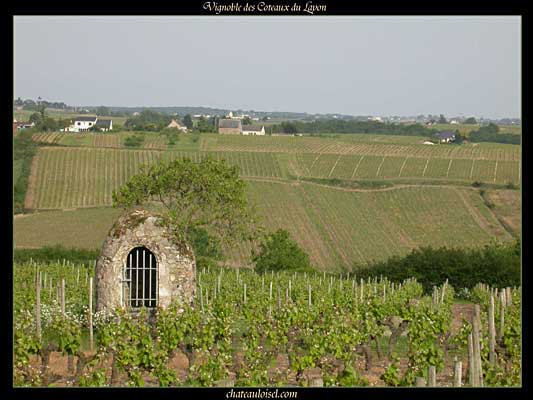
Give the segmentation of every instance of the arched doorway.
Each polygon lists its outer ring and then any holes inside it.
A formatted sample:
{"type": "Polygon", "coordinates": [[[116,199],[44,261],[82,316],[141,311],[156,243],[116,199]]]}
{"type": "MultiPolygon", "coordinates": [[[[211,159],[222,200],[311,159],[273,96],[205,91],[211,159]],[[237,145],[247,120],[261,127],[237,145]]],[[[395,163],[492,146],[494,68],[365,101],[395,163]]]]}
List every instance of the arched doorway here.
{"type": "Polygon", "coordinates": [[[129,252],[124,266],[123,275],[123,293],[122,302],[124,306],[136,308],[143,307],[153,308],[157,306],[158,298],[158,276],[157,261],[155,255],[145,247],[136,247],[129,252]]]}

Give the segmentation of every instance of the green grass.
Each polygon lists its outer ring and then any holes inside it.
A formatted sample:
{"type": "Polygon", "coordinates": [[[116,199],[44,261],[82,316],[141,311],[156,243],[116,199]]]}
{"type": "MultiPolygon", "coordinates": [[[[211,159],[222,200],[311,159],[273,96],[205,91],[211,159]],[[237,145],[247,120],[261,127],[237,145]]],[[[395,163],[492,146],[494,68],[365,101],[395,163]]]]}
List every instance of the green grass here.
{"type": "Polygon", "coordinates": [[[18,160],[14,160],[13,167],[13,182],[15,183],[18,179],[22,171],[22,167],[23,161],[22,159],[18,160]]]}
{"type": "MultiPolygon", "coordinates": [[[[309,254],[313,263],[323,270],[334,270],[373,260],[382,260],[394,255],[402,255],[419,246],[451,246],[466,247],[486,244],[493,240],[507,240],[511,237],[501,227],[479,198],[475,190],[440,187],[425,187],[393,188],[383,191],[356,192],[321,186],[311,183],[290,184],[292,183],[249,181],[249,198],[255,204],[268,230],[287,229],[295,239],[309,254]]],[[[56,244],[86,248],[100,247],[112,223],[121,212],[111,208],[96,208],[71,211],[52,211],[33,214],[15,219],[15,245],[25,247],[37,247],[56,244]]],[[[250,263],[250,244],[241,243],[236,249],[226,249],[229,264],[244,266],[250,263]]]]}
{"type": "Polygon", "coordinates": [[[100,249],[104,240],[114,221],[121,215],[122,210],[111,208],[100,208],[96,209],[89,209],[66,211],[51,211],[28,214],[14,219],[14,241],[16,247],[27,247],[34,248],[61,244],[66,247],[73,247],[89,249],[100,249]]]}

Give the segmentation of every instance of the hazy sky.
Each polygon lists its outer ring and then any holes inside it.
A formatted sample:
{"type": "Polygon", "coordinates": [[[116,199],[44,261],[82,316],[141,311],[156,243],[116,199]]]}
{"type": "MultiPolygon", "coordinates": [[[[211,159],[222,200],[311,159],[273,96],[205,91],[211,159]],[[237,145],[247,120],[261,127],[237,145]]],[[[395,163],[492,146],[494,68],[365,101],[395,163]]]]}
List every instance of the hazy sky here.
{"type": "Polygon", "coordinates": [[[314,113],[341,113],[355,115],[400,115],[437,114],[491,117],[520,117],[521,70],[520,61],[520,17],[216,17],[15,17],[15,89],[15,96],[65,102],[70,105],[145,106],[199,106],[268,111],[296,111],[314,113]]]}

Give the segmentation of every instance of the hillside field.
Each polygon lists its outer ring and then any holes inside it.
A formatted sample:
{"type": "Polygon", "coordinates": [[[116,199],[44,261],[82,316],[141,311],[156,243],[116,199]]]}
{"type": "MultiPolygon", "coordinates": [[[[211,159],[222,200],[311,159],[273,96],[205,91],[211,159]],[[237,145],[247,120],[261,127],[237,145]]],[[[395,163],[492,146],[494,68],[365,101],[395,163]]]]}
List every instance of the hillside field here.
{"type": "MultiPolygon", "coordinates": [[[[486,206],[476,190],[450,187],[412,186],[372,191],[353,191],[307,183],[264,181],[248,181],[250,199],[256,205],[268,230],[285,228],[309,254],[314,264],[325,270],[334,270],[373,260],[382,260],[394,255],[404,254],[413,248],[421,246],[454,246],[465,247],[485,244],[494,239],[506,241],[512,238],[486,206]]],[[[66,246],[90,248],[99,248],[113,222],[122,211],[108,207],[76,210],[41,212],[15,218],[15,246],[20,247],[36,247],[60,243],[66,246]]],[[[245,243],[233,249],[226,249],[230,265],[249,265],[251,244],[245,243]]]]}
{"type": "Polygon", "coordinates": [[[478,181],[503,184],[519,182],[519,162],[513,161],[449,158],[421,158],[405,156],[350,155],[316,154],[307,153],[295,154],[226,151],[200,152],[116,149],[79,147],[75,148],[59,147],[44,147],[39,149],[36,161],[36,170],[28,191],[28,208],[37,209],[54,209],[107,206],[111,205],[111,193],[138,171],[141,165],[153,163],[162,158],[167,160],[179,157],[189,157],[196,160],[209,154],[217,159],[224,159],[233,165],[237,165],[243,177],[283,178],[294,177],[335,178],[346,180],[405,179],[440,179],[467,182],[478,181]]]}

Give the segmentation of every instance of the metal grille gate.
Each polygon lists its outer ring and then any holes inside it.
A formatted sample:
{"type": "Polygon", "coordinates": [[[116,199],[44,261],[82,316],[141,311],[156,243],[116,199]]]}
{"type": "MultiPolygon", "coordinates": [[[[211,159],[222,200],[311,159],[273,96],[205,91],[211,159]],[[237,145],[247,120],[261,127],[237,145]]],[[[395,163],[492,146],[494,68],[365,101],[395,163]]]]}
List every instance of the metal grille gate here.
{"type": "Polygon", "coordinates": [[[158,295],[158,285],[157,262],[154,254],[144,247],[137,247],[129,252],[124,268],[123,284],[123,298],[127,305],[131,307],[156,307],[158,295]]]}

